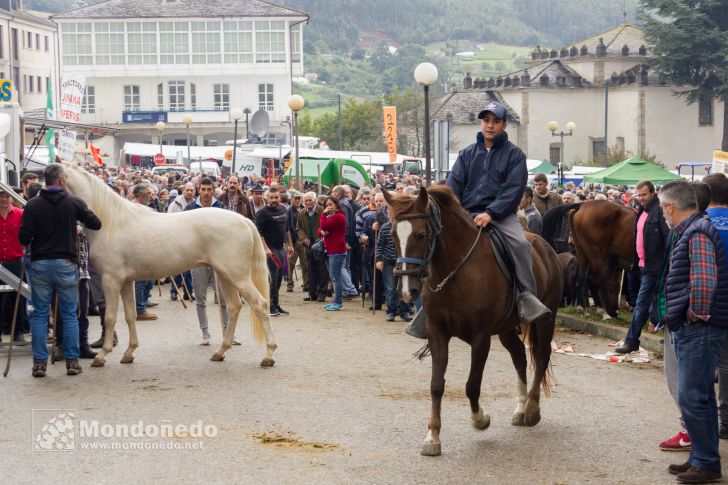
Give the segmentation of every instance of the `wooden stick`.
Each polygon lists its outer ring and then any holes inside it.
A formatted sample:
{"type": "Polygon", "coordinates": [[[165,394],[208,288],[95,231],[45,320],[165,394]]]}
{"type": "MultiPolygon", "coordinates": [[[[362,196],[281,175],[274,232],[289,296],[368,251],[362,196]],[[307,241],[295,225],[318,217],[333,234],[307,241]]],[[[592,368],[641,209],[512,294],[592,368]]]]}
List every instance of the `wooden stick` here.
{"type": "MultiPolygon", "coordinates": [[[[184,298],[178,286],[174,280],[174,276],[170,277],[171,281],[171,283],[175,289],[183,306],[184,309],[188,308],[187,307],[184,301],[184,298]]],[[[184,282],[184,277],[182,277],[182,278],[184,282]]]]}
{"type": "Polygon", "coordinates": [[[7,360],[5,370],[3,376],[7,377],[9,373],[13,351],[13,346],[14,342],[17,319],[21,295],[20,288],[22,285],[24,276],[25,266],[21,260],[21,269],[19,279],[19,285],[16,297],[11,325],[10,340],[8,350],[7,360]]]}
{"type": "MultiPolygon", "coordinates": [[[[181,276],[182,283],[186,294],[190,301],[192,301],[192,296],[186,283],[185,277],[183,272],[180,276],[181,276]]],[[[182,295],[178,290],[178,294],[182,297],[182,295]]]]}
{"type": "Polygon", "coordinates": [[[158,278],[156,281],[159,293],[159,297],[162,297],[162,293],[160,280],[158,278]]]}

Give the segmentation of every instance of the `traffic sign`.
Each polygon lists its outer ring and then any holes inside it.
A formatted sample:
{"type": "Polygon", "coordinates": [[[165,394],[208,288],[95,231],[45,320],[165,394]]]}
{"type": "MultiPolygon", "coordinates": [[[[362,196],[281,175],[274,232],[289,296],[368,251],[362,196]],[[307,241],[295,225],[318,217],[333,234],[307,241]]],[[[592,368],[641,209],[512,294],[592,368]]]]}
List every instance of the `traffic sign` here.
{"type": "Polygon", "coordinates": [[[161,165],[165,163],[165,157],[162,153],[158,153],[154,155],[154,163],[157,165],[161,165]]]}

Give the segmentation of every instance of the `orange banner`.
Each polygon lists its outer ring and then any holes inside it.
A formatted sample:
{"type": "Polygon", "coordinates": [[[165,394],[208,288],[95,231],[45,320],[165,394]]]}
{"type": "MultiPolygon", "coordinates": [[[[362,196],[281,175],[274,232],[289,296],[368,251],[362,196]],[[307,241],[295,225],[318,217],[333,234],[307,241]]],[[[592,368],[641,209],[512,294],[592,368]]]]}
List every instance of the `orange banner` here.
{"type": "Polygon", "coordinates": [[[396,162],[397,150],[397,131],[396,110],[396,106],[383,106],[384,120],[384,129],[390,163],[396,162]]]}

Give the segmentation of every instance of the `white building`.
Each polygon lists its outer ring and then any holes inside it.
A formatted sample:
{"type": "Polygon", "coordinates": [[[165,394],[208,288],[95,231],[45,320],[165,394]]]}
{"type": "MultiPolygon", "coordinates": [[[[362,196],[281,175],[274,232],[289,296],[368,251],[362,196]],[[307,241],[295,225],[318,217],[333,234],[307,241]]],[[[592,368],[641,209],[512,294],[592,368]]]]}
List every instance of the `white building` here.
{"type": "MultiPolygon", "coordinates": [[[[308,15],[301,11],[259,0],[108,0],[101,3],[51,17],[60,27],[62,72],[69,75],[81,74],[87,77],[81,123],[120,127],[113,150],[116,155],[125,142],[159,143],[159,136],[154,126],[160,120],[167,124],[162,134],[162,144],[186,145],[186,128],[182,119],[188,114],[193,118],[190,130],[192,145],[222,145],[233,137],[233,125],[228,114],[231,108],[249,109],[251,116],[260,109],[267,111],[270,119],[268,142],[285,142],[290,131],[290,110],[287,106],[292,77],[303,75],[302,25],[308,21],[308,15]]],[[[239,124],[238,138],[245,138],[245,117],[239,124]]]]}
{"type": "Polygon", "coordinates": [[[652,53],[646,48],[642,30],[628,24],[623,25],[558,50],[534,49],[528,68],[497,78],[471,80],[469,75],[465,77],[462,88],[435,101],[432,117],[436,120],[452,119],[451,146],[454,152],[474,142],[480,127],[477,115],[490,100],[498,100],[508,107],[508,132],[510,140],[519,145],[531,159],[547,159],[554,164],[563,161],[568,164],[604,160],[605,132],[605,114],[608,114],[607,128],[608,146],[623,148],[637,155],[653,155],[671,170],[678,162],[711,160],[713,149],[720,148],[723,132],[723,103],[716,99],[706,99],[691,105],[673,93],[684,88],[664,83],[646,64],[652,53]],[[561,132],[569,121],[576,123],[576,130],[561,143],[560,137],[553,137],[547,126],[553,120],[559,123],[561,132]],[[609,81],[608,102],[605,93],[605,81],[609,81]]]}
{"type": "Polygon", "coordinates": [[[46,19],[24,11],[0,9],[0,79],[12,79],[14,89],[14,99],[18,101],[25,112],[40,109],[45,109],[47,101],[47,88],[50,77],[53,81],[53,92],[57,96],[59,68],[57,50],[57,29],[55,24],[46,19]]]}

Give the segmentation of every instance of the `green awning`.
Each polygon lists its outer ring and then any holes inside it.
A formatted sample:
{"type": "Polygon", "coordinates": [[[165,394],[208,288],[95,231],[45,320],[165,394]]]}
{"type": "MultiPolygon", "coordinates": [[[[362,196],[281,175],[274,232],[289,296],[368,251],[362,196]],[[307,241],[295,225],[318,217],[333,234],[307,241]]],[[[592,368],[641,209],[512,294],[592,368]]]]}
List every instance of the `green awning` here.
{"type": "Polygon", "coordinates": [[[603,170],[584,176],[584,182],[589,183],[617,184],[622,185],[634,185],[643,180],[648,180],[657,185],[662,185],[671,181],[683,178],[655,164],[636,157],[632,157],[603,170]]]}

